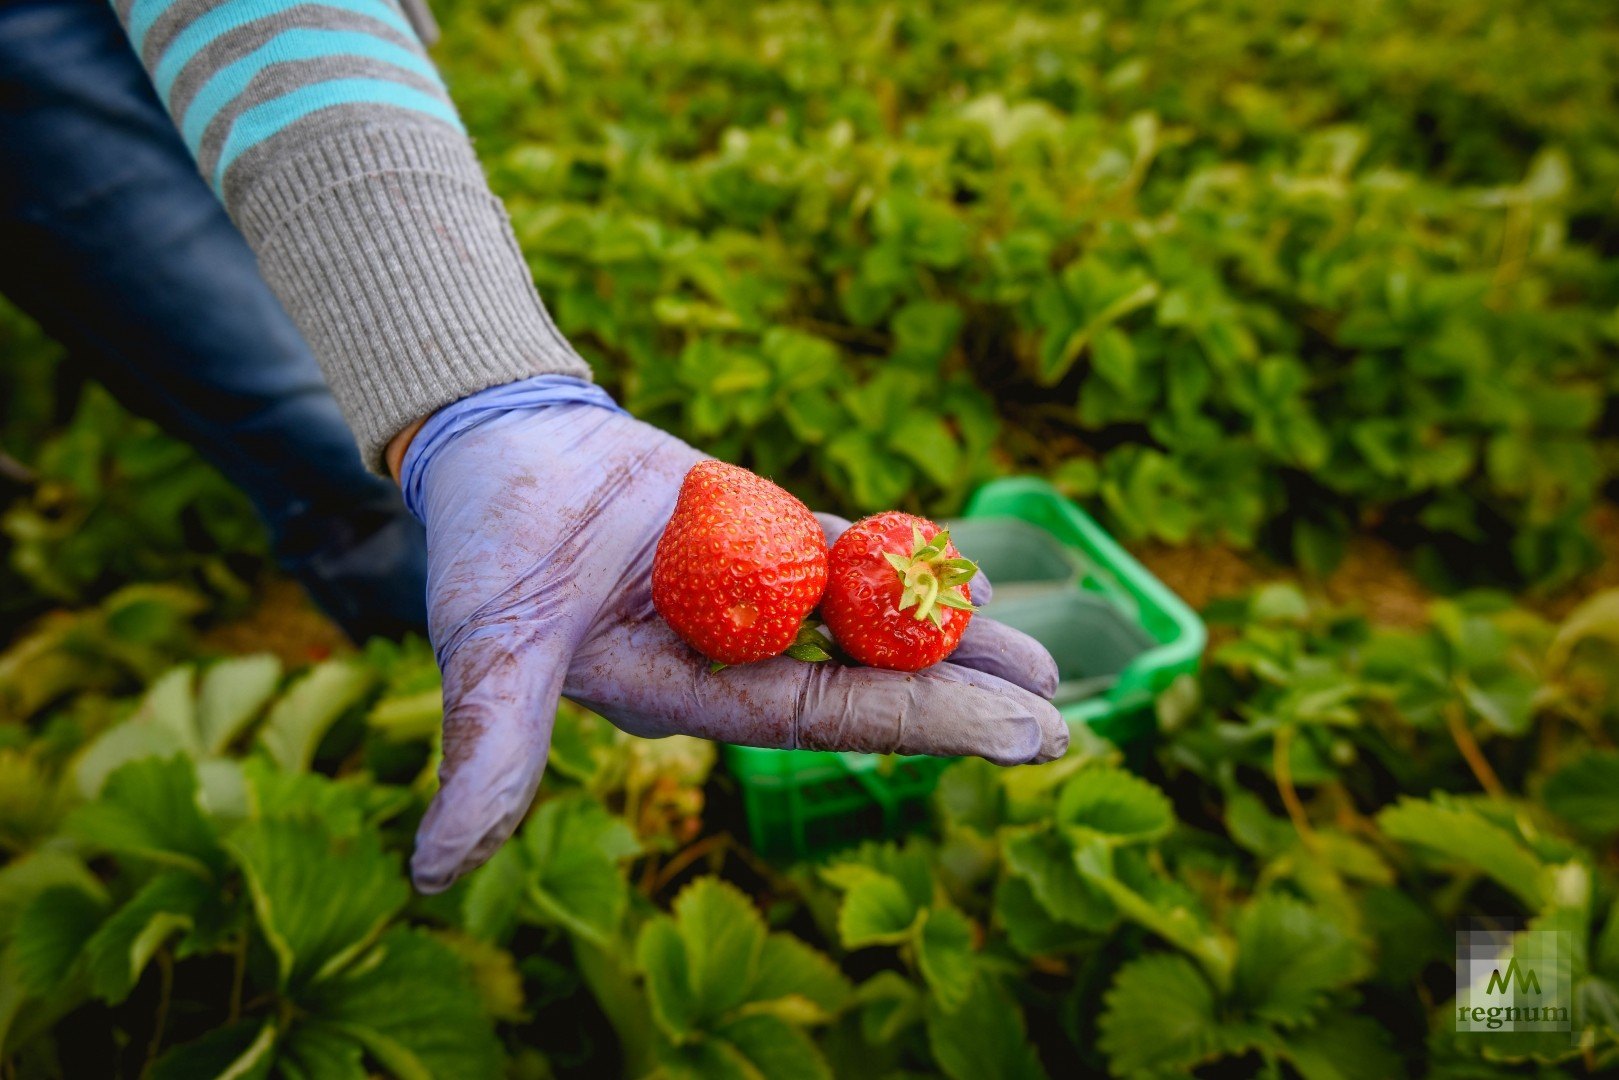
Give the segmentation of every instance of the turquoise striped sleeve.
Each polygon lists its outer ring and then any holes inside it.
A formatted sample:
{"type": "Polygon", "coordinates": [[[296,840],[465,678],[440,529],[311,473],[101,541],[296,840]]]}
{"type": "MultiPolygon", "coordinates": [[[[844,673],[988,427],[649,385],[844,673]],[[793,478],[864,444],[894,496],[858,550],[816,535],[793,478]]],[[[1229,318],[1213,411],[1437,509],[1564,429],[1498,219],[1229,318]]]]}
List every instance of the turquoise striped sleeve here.
{"type": "Polygon", "coordinates": [[[385,444],[396,432],[444,405],[483,388],[546,373],[589,377],[589,368],[558,333],[536,292],[503,210],[489,191],[452,102],[420,39],[433,25],[418,0],[111,0],[134,47],[199,168],[258,255],[261,271],[313,349],[370,465],[380,471],[385,444]]]}
{"type": "Polygon", "coordinates": [[[367,123],[394,112],[437,121],[460,131],[460,124],[443,85],[403,12],[389,0],[131,0],[123,17],[132,44],[151,71],[154,85],[215,189],[220,192],[231,167],[266,141],[283,135],[296,136],[299,123],[321,111],[341,108],[360,113],[367,123]]]}
{"type": "Polygon", "coordinates": [[[200,152],[202,135],[217,116],[241,96],[256,75],[271,64],[350,56],[374,59],[419,76],[422,80],[437,84],[438,77],[430,61],[409,48],[363,31],[311,29],[298,28],[280,32],[267,43],[212,74],[182,110],[174,112],[186,142],[194,155],[200,152]]]}
{"type": "Polygon", "coordinates": [[[214,170],[213,183],[217,191],[222,188],[224,174],[237,158],[314,113],[344,105],[386,106],[430,116],[461,130],[460,122],[453,109],[437,97],[385,79],[350,78],[324,80],[300,87],[255,106],[238,115],[220,152],[214,170]]]}

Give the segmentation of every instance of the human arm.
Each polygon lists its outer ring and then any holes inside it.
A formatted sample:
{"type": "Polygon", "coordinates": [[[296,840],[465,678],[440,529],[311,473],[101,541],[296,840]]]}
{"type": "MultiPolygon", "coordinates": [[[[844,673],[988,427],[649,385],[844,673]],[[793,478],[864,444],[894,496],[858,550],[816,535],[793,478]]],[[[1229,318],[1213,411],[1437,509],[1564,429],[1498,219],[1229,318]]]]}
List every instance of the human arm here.
{"type": "Polygon", "coordinates": [[[193,155],[257,256],[261,272],[314,351],[370,469],[381,471],[384,447],[397,432],[436,409],[484,388],[548,372],[589,379],[589,369],[553,325],[536,292],[502,207],[490,192],[455,109],[410,20],[388,0],[117,0],[114,5],[137,53],[193,155]]]}
{"type": "Polygon", "coordinates": [[[652,549],[696,450],[628,416],[586,380],[588,370],[554,328],[536,294],[500,207],[490,194],[442,88],[397,12],[382,0],[120,0],[120,15],[187,141],[254,250],[268,280],[319,357],[370,466],[378,468],[390,441],[407,502],[428,528],[430,632],[446,684],[442,790],[422,823],[412,870],[419,887],[437,891],[490,855],[525,814],[544,768],[558,696],[565,693],[635,734],[652,737],[678,732],[755,745],[985,756],[1007,764],[1060,754],[1067,730],[1046,701],[1057,675],[1049,657],[1031,640],[985,619],[976,619],[954,662],[914,675],[777,659],[715,673],[652,613],[648,581],[652,549]],[[395,438],[428,417],[413,438],[395,438]]]}

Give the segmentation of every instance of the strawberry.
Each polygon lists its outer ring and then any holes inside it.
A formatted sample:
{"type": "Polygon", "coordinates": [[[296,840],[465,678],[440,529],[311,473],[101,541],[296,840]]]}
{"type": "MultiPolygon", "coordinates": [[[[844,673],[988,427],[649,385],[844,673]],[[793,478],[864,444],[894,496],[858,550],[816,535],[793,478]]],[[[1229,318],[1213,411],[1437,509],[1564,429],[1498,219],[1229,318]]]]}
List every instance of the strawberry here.
{"type": "Polygon", "coordinates": [[[973,614],[969,581],[978,569],[950,543],[948,532],[928,520],[895,510],[866,518],[852,525],[833,545],[829,559],[829,577],[821,612],[837,643],[853,658],[870,666],[913,672],[943,660],[956,648],[973,614]]]}
{"type": "Polygon", "coordinates": [[[654,608],[686,643],[720,665],[739,664],[776,656],[793,647],[796,652],[821,652],[812,645],[795,645],[803,621],[821,599],[827,576],[827,548],[820,524],[804,504],[779,486],[745,469],[715,460],[705,460],[692,467],[684,478],[675,507],[656,548],[651,572],[654,608]]]}

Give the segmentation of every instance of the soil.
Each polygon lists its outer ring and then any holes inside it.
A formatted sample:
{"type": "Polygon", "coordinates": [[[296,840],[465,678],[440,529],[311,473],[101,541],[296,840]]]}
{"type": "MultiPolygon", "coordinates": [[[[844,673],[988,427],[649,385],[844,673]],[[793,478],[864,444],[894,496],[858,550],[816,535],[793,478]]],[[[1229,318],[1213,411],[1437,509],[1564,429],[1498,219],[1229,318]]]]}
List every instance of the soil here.
{"type": "Polygon", "coordinates": [[[342,631],[310,601],[301,587],[293,580],[269,572],[259,586],[257,603],[244,616],[209,628],[201,637],[201,645],[207,651],[230,655],[264,652],[274,653],[291,669],[335,655],[352,653],[354,648],[342,631]]]}
{"type": "MultiPolygon", "coordinates": [[[[1314,585],[1334,603],[1358,608],[1376,623],[1402,627],[1418,626],[1425,621],[1427,606],[1435,595],[1411,574],[1398,551],[1381,539],[1364,536],[1354,539],[1338,568],[1324,581],[1314,585]]],[[[1277,564],[1258,555],[1221,546],[1197,545],[1180,546],[1148,545],[1135,547],[1133,552],[1149,570],[1198,611],[1215,599],[1241,595],[1262,582],[1291,581],[1310,587],[1297,570],[1277,564]]]]}
{"type": "MultiPolygon", "coordinates": [[[[1359,609],[1374,623],[1399,627],[1423,625],[1428,607],[1437,595],[1414,576],[1401,552],[1385,540],[1369,534],[1352,538],[1343,562],[1318,587],[1332,602],[1359,609]]],[[[1264,582],[1284,580],[1309,585],[1295,568],[1278,565],[1256,554],[1219,546],[1137,545],[1131,550],[1143,564],[1198,611],[1212,600],[1241,594],[1264,582]]],[[[1558,623],[1585,600],[1603,590],[1619,588],[1619,505],[1603,502],[1592,513],[1588,526],[1602,553],[1598,566],[1572,585],[1549,595],[1524,594],[1518,601],[1558,623]]]]}

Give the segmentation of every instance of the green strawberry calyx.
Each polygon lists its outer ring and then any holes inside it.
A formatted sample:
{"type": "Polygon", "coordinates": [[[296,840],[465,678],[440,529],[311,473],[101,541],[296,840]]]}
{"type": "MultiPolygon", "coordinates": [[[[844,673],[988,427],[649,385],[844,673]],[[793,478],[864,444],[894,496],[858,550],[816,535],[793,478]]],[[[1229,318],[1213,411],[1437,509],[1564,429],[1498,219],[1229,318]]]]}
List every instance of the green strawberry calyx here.
{"type": "Polygon", "coordinates": [[[824,662],[831,659],[831,654],[828,650],[829,642],[819,631],[821,621],[812,616],[806,618],[799,627],[794,642],[784,651],[784,655],[803,662],[812,663],[824,662]]]}
{"type": "Polygon", "coordinates": [[[950,558],[945,554],[950,542],[948,529],[940,529],[931,540],[925,540],[919,527],[912,526],[913,550],[909,556],[885,552],[885,559],[899,573],[902,587],[898,611],[914,610],[913,617],[919,621],[928,620],[942,629],[941,609],[975,610],[961,587],[977,575],[978,567],[972,561],[961,557],[950,558]]]}

